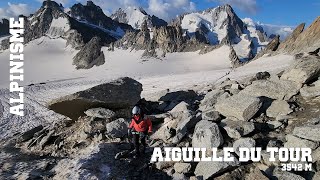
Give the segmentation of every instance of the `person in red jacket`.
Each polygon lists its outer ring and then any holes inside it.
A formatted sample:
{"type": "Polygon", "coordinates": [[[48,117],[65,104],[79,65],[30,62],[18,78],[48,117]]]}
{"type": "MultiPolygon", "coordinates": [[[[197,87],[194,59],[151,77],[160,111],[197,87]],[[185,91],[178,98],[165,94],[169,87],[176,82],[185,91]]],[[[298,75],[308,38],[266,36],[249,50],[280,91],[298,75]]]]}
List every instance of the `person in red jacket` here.
{"type": "Polygon", "coordinates": [[[143,152],[144,154],[147,143],[146,145],[146,138],[151,132],[152,134],[152,123],[150,119],[148,118],[144,118],[144,113],[142,112],[140,107],[136,106],[132,109],[132,112],[133,116],[130,124],[128,128],[128,133],[133,139],[133,144],[135,151],[135,157],[140,156],[140,140],[143,147],[142,153],[143,152]]]}

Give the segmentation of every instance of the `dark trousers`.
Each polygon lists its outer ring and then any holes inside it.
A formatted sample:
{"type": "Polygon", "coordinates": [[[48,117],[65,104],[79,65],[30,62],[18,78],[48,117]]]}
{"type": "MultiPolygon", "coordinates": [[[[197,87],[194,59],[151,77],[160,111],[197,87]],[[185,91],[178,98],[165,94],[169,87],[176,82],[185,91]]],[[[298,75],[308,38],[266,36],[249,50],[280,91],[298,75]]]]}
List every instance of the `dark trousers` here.
{"type": "Polygon", "coordinates": [[[147,144],[146,143],[146,136],[141,133],[139,134],[133,134],[133,142],[135,151],[137,155],[140,155],[140,141],[143,146],[143,154],[145,150],[147,144]]]}

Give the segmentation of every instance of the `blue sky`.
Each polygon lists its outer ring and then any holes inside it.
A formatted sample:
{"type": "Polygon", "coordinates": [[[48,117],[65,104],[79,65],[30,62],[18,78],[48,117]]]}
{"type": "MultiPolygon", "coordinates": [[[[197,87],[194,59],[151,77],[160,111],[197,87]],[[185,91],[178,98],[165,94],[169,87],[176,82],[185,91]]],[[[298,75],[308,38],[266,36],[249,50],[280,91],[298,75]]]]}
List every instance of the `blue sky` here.
{"type": "MultiPolygon", "coordinates": [[[[282,25],[295,26],[302,22],[309,24],[318,16],[320,15],[320,0],[92,0],[97,4],[101,6],[107,14],[109,14],[119,7],[125,7],[131,5],[144,7],[149,14],[154,14],[167,20],[180,13],[201,10],[227,3],[232,5],[239,17],[242,18],[249,17],[255,21],[267,24],[282,25]]],[[[41,0],[0,0],[0,17],[15,15],[21,13],[25,14],[33,12],[41,6],[41,0]]],[[[65,7],[69,7],[75,3],[80,2],[85,3],[86,0],[55,0],[62,3],[63,3],[65,7]]]]}

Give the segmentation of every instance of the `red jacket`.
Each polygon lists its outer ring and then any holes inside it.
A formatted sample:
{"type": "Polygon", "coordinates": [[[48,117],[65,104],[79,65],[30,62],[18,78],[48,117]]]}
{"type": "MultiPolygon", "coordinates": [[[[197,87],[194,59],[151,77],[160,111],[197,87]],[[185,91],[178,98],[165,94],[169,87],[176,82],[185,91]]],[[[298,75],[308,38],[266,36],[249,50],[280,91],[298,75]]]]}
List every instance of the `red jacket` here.
{"type": "Polygon", "coordinates": [[[138,121],[136,121],[133,117],[129,126],[130,130],[132,128],[134,128],[135,131],[140,132],[152,132],[152,123],[150,119],[149,118],[138,121]]]}

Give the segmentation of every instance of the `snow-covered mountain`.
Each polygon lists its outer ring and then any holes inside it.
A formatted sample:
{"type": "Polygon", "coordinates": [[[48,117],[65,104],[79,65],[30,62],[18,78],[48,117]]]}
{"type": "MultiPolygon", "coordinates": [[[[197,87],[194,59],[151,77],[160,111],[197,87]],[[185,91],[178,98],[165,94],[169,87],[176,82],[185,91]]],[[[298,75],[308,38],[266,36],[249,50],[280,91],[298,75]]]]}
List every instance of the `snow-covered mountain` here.
{"type": "Polygon", "coordinates": [[[121,38],[124,35],[125,31],[132,28],[128,24],[120,23],[111,19],[110,17],[106,16],[101,8],[93,3],[92,1],[87,1],[87,2],[86,6],[80,3],[73,5],[67,13],[72,17],[80,22],[88,24],[92,26],[93,27],[102,29],[110,33],[117,38],[121,38]]]}
{"type": "MultiPolygon", "coordinates": [[[[96,36],[100,38],[105,45],[115,41],[123,36],[125,31],[132,28],[131,26],[114,21],[103,13],[100,7],[96,6],[92,1],[88,1],[87,5],[75,4],[68,13],[65,12],[64,7],[53,1],[48,0],[43,2],[42,7],[29,17],[25,17],[25,42],[27,43],[33,40],[46,36],[53,38],[62,38],[67,40],[67,44],[75,48],[79,48],[90,41],[94,37],[96,36]]],[[[3,49],[7,49],[9,45],[8,38],[1,43],[3,49]]]]}
{"type": "Polygon", "coordinates": [[[113,14],[111,16],[112,19],[117,21],[121,23],[125,23],[130,25],[134,28],[137,29],[141,29],[141,27],[144,21],[146,21],[149,28],[155,27],[166,26],[167,24],[167,22],[153,15],[152,16],[147,13],[142,7],[136,8],[138,7],[128,7],[124,9],[120,8],[113,14]]]}
{"type": "Polygon", "coordinates": [[[293,31],[293,27],[287,26],[274,25],[261,23],[262,22],[255,22],[250,18],[245,18],[241,20],[248,26],[255,27],[256,29],[260,29],[269,39],[272,39],[275,35],[279,35],[281,40],[283,40],[290,35],[293,31]]]}
{"type": "Polygon", "coordinates": [[[250,26],[248,27],[236,14],[230,5],[223,5],[215,8],[211,8],[203,11],[185,14],[180,16],[174,20],[171,24],[180,25],[185,32],[191,37],[198,33],[203,34],[211,45],[224,44],[231,44],[241,60],[245,60],[253,58],[260,48],[265,45],[266,38],[261,29],[256,27],[250,26]]]}

